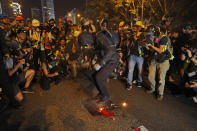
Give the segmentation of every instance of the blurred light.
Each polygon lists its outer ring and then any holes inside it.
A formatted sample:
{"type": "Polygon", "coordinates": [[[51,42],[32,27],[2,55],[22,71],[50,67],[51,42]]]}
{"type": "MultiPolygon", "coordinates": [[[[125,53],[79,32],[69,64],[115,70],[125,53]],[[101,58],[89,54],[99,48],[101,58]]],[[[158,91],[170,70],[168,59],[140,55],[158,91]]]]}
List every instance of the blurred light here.
{"type": "Polygon", "coordinates": [[[101,112],[104,110],[103,106],[102,108],[101,106],[98,111],[101,112]]]}
{"type": "Polygon", "coordinates": [[[80,13],[79,15],[78,13],[77,17],[81,17],[80,13]]]}
{"type": "Polygon", "coordinates": [[[125,102],[123,102],[122,105],[123,107],[127,107],[129,105],[125,102]]]}
{"type": "Polygon", "coordinates": [[[10,7],[13,7],[13,4],[10,4],[10,7]]]}
{"type": "Polygon", "coordinates": [[[68,16],[71,17],[73,15],[70,13],[68,13],[68,16]]]}

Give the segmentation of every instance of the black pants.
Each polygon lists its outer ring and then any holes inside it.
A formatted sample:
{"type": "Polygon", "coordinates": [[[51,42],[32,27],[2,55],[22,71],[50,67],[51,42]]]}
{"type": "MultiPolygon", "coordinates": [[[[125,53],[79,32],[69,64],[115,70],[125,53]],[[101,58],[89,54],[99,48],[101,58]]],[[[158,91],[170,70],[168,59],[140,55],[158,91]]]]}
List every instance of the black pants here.
{"type": "Polygon", "coordinates": [[[34,66],[36,71],[39,70],[40,64],[39,66],[39,61],[41,53],[39,49],[33,48],[33,54],[34,66]]]}
{"type": "Polygon", "coordinates": [[[20,91],[19,87],[15,84],[13,82],[10,78],[8,74],[8,71],[5,67],[4,61],[3,63],[0,59],[0,86],[3,90],[3,92],[9,99],[12,104],[15,104],[17,102],[15,98],[16,94],[20,91]]]}
{"type": "Polygon", "coordinates": [[[97,87],[99,91],[100,94],[104,97],[110,97],[110,96],[109,94],[106,85],[107,87],[107,79],[114,70],[117,64],[117,62],[113,63],[109,63],[107,64],[103,67],[101,69],[98,73],[97,71],[96,77],[96,81],[97,87]]]}

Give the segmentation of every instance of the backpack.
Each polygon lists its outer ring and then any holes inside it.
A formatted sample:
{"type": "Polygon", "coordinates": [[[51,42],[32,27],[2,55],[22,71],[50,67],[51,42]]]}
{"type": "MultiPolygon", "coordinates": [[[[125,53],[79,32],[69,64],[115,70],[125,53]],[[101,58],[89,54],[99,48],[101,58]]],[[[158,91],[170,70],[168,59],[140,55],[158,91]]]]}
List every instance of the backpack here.
{"type": "MultiPolygon", "coordinates": [[[[173,48],[171,44],[171,41],[169,37],[167,37],[168,41],[167,42],[167,46],[166,44],[165,51],[164,52],[160,54],[158,52],[155,56],[155,58],[156,62],[161,63],[162,63],[166,60],[173,60],[174,59],[173,52],[173,48]]],[[[161,38],[164,37],[163,35],[161,38]]]]}
{"type": "Polygon", "coordinates": [[[108,31],[110,32],[112,36],[112,40],[116,47],[120,42],[120,38],[118,34],[119,33],[117,33],[112,30],[108,31]]]}
{"type": "Polygon", "coordinates": [[[79,35],[78,39],[78,43],[79,41],[80,46],[86,46],[93,45],[94,41],[93,35],[89,32],[83,32],[79,35]]]}
{"type": "Polygon", "coordinates": [[[40,85],[43,90],[49,90],[50,88],[50,79],[44,75],[42,75],[40,81],[40,85]]]}
{"type": "Polygon", "coordinates": [[[170,54],[169,58],[170,60],[174,59],[173,52],[173,47],[171,43],[171,41],[169,37],[167,37],[168,39],[167,46],[167,50],[168,50],[170,54]]]}

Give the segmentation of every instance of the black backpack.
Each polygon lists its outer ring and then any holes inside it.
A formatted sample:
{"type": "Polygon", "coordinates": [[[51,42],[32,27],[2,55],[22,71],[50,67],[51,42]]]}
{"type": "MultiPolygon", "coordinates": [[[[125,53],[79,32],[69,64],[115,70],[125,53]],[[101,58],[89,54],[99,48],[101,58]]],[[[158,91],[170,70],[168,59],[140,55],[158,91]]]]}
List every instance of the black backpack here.
{"type": "Polygon", "coordinates": [[[40,85],[43,90],[49,90],[50,88],[50,79],[43,74],[41,77],[40,81],[40,85]]]}
{"type": "Polygon", "coordinates": [[[86,46],[93,45],[94,44],[94,40],[93,35],[89,32],[83,32],[79,35],[78,39],[78,43],[79,41],[80,46],[86,46]]]}

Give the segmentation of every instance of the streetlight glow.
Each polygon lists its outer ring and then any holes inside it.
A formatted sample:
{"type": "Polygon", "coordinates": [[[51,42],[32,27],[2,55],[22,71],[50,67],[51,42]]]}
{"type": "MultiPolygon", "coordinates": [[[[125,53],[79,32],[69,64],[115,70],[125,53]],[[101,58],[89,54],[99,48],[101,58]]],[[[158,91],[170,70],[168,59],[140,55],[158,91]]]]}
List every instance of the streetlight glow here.
{"type": "Polygon", "coordinates": [[[123,107],[127,107],[129,105],[125,102],[123,102],[122,105],[123,107]]]}
{"type": "Polygon", "coordinates": [[[77,17],[81,17],[80,13],[79,15],[78,13],[77,17]]]}
{"type": "Polygon", "coordinates": [[[71,17],[73,15],[70,13],[68,13],[68,16],[71,17]]]}

